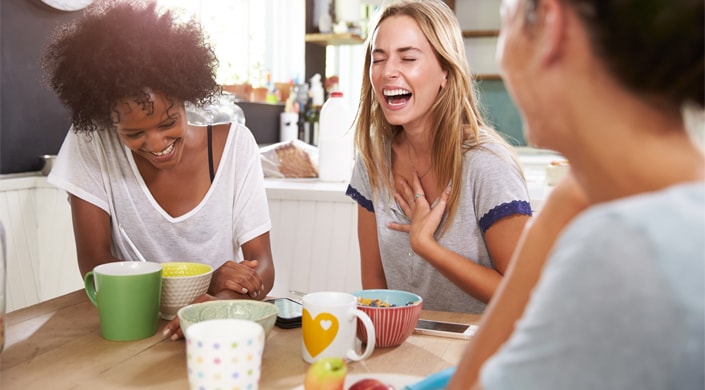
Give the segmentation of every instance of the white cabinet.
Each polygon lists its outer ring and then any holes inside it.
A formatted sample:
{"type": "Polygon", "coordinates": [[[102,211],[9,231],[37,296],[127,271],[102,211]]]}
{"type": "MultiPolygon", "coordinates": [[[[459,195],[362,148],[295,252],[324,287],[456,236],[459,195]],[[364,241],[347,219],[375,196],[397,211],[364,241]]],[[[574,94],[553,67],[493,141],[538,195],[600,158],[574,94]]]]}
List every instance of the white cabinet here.
{"type": "Polygon", "coordinates": [[[70,206],[66,193],[42,181],[42,185],[36,188],[35,196],[37,213],[37,236],[38,240],[37,251],[39,260],[40,302],[84,287],[78,266],[70,206]]]}
{"type": "Polygon", "coordinates": [[[48,184],[45,177],[36,175],[18,175],[0,180],[0,218],[5,228],[7,237],[7,263],[6,310],[11,311],[82,288],[83,284],[78,268],[69,206],[65,193],[48,184]]]}
{"type": "Polygon", "coordinates": [[[274,287],[270,295],[287,296],[290,290],[301,292],[308,292],[328,290],[352,292],[361,289],[359,257],[359,250],[357,240],[357,203],[343,194],[348,185],[344,183],[327,183],[316,180],[274,179],[266,179],[266,188],[272,224],[270,235],[276,274],[274,287]]]}

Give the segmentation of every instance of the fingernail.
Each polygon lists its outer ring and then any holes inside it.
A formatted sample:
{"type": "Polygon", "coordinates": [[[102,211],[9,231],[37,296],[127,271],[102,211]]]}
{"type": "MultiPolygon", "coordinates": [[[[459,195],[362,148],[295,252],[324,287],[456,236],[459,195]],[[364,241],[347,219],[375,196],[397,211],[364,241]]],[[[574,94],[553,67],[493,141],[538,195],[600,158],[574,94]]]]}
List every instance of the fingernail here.
{"type": "Polygon", "coordinates": [[[168,328],[164,328],[162,332],[162,335],[166,337],[167,336],[171,333],[171,330],[168,328]]]}
{"type": "Polygon", "coordinates": [[[173,334],[175,335],[172,335],[170,339],[173,341],[176,341],[178,339],[178,335],[177,334],[173,334]]]}
{"type": "Polygon", "coordinates": [[[247,294],[248,292],[248,290],[247,289],[243,287],[241,290],[242,295],[243,294],[247,294]]]}

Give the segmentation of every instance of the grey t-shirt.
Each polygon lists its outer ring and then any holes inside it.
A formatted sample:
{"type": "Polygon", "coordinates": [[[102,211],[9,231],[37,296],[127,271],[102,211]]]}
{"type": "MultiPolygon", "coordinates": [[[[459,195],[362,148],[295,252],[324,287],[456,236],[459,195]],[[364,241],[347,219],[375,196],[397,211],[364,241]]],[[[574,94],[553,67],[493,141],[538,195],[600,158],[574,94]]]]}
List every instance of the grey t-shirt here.
{"type": "Polygon", "coordinates": [[[705,383],[705,183],[695,183],[676,186],[662,191],[630,197],[593,207],[582,214],[566,228],[549,259],[523,316],[517,323],[514,333],[505,345],[481,369],[481,380],[484,390],[513,389],[552,389],[703,390],[705,383]]]}
{"type": "MultiPolygon", "coordinates": [[[[495,268],[485,244],[483,234],[495,222],[507,216],[517,214],[531,215],[528,191],[520,168],[511,157],[510,151],[501,145],[492,143],[470,150],[464,155],[460,202],[452,225],[437,241],[443,246],[482,266],[495,268]]],[[[481,313],[486,305],[463,291],[410,249],[408,234],[392,230],[387,227],[388,222],[409,223],[408,219],[387,190],[374,198],[363,161],[358,157],[347,194],[368,210],[375,213],[380,252],[388,288],[408,291],[418,294],[424,299],[424,309],[461,312],[481,313]]]]}

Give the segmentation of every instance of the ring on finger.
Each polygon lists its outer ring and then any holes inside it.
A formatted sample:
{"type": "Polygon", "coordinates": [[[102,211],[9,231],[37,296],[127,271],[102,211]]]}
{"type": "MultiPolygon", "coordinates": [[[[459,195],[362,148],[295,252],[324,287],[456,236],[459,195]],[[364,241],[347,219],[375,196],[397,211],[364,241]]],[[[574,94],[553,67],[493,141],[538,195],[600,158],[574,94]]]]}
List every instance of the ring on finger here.
{"type": "Polygon", "coordinates": [[[415,195],[415,199],[417,199],[425,195],[422,193],[416,193],[415,195]]]}

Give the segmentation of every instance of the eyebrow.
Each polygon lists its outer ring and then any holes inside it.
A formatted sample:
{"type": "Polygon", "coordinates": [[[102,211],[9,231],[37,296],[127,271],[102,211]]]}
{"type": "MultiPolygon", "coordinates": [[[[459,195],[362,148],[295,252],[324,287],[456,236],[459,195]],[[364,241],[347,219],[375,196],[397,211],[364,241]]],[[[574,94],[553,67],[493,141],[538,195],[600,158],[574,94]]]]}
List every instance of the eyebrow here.
{"type": "MultiPolygon", "coordinates": [[[[396,49],[395,51],[399,53],[404,53],[408,52],[413,51],[421,52],[421,50],[415,47],[411,46],[407,46],[396,49]]],[[[386,52],[382,49],[373,49],[372,52],[373,54],[378,53],[384,53],[386,52]]]]}

